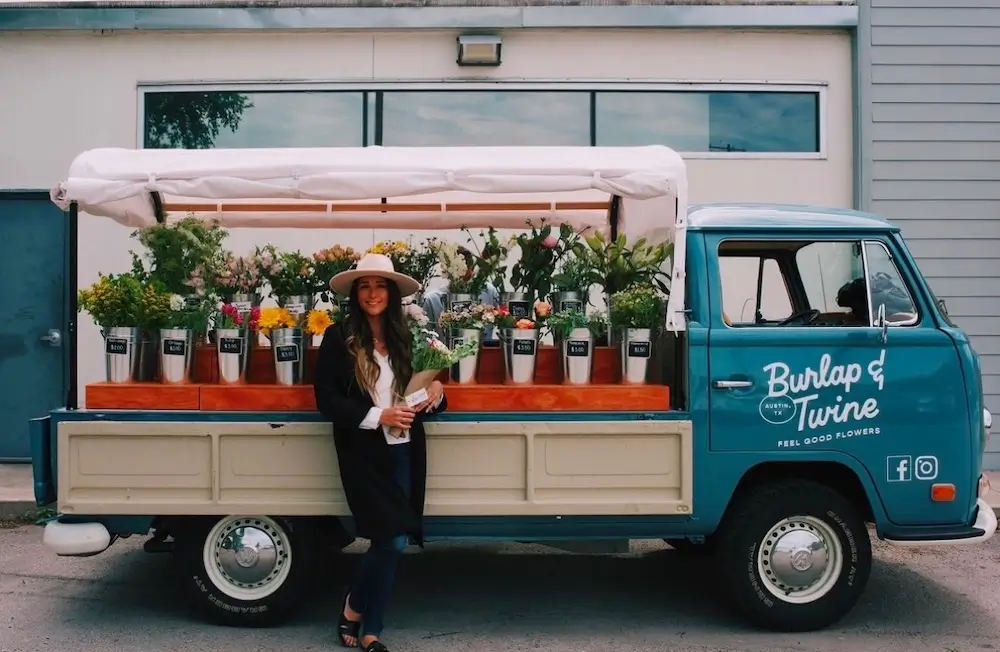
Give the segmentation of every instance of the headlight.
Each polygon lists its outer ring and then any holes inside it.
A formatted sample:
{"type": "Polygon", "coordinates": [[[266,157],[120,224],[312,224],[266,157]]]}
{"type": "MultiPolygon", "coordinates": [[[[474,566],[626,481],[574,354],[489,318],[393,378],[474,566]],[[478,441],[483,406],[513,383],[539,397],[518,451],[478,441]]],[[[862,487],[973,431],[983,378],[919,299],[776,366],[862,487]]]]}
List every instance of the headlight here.
{"type": "Polygon", "coordinates": [[[988,434],[992,425],[992,415],[988,409],[984,408],[983,410],[984,426],[988,434]]]}

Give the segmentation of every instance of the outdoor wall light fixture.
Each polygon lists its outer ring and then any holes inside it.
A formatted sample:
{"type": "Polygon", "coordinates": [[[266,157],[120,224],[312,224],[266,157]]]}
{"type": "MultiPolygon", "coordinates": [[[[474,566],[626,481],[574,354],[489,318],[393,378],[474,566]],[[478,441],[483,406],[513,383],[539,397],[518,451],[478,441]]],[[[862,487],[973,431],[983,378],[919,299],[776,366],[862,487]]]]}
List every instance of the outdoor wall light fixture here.
{"type": "Polygon", "coordinates": [[[501,62],[501,54],[502,40],[500,36],[494,35],[461,35],[457,37],[458,51],[457,63],[461,66],[499,66],[501,62]]]}

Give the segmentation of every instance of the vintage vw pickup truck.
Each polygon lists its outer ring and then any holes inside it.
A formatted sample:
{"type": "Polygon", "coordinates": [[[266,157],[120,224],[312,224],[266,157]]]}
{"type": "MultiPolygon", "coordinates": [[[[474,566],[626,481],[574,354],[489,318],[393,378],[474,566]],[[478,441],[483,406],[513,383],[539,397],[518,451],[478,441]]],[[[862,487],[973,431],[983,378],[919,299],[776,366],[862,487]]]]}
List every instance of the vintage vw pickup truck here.
{"type": "MultiPolygon", "coordinates": [[[[451,408],[428,423],[427,540],[482,539],[524,541],[663,539],[683,553],[713,554],[722,594],[761,628],[808,631],[830,625],[850,610],[865,589],[872,563],[870,533],[899,546],[972,545],[992,538],[998,521],[982,496],[990,490],[980,467],[992,417],[984,407],[979,358],[924,279],[896,226],[874,215],[808,206],[688,205],[685,162],[668,148],[375,148],[362,149],[154,151],[96,150],[81,154],[53,195],[76,227],[79,212],[108,217],[129,228],[200,213],[234,228],[422,228],[454,231],[463,225],[523,228],[526,214],[672,243],[670,296],[649,383],[614,395],[615,385],[564,387],[446,386],[451,408]]],[[[273,624],[293,613],[323,545],[338,541],[351,519],[340,488],[330,426],[311,406],[311,388],[195,386],[188,406],[106,402],[111,388],[97,382],[80,407],[75,385],[66,406],[32,421],[36,501],[58,508],[44,530],[44,542],[55,555],[98,555],[120,537],[151,535],[146,548],[175,554],[192,603],[212,619],[233,624],[273,624]]],[[[70,356],[81,345],[71,325],[70,356]]]]}

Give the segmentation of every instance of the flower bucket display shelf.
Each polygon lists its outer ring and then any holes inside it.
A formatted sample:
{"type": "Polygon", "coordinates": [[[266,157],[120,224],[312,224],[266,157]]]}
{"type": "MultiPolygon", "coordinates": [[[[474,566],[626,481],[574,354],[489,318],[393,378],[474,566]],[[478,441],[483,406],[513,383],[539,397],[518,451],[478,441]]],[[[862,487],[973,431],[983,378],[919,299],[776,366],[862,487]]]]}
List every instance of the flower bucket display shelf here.
{"type": "MultiPolygon", "coordinates": [[[[657,384],[621,385],[620,357],[618,347],[596,347],[591,383],[587,385],[562,385],[559,349],[554,346],[540,346],[534,383],[529,385],[504,385],[504,370],[501,350],[493,346],[480,349],[479,370],[474,384],[451,383],[446,369],[438,377],[445,384],[450,412],[556,411],[664,411],[669,409],[669,387],[657,384]]],[[[317,348],[306,348],[305,384],[287,386],[277,385],[269,347],[256,347],[252,357],[246,385],[219,385],[215,348],[209,345],[196,347],[191,384],[167,385],[155,382],[137,383],[92,383],[85,387],[85,408],[99,410],[174,410],[280,412],[311,411],[316,409],[312,384],[317,348]]]]}

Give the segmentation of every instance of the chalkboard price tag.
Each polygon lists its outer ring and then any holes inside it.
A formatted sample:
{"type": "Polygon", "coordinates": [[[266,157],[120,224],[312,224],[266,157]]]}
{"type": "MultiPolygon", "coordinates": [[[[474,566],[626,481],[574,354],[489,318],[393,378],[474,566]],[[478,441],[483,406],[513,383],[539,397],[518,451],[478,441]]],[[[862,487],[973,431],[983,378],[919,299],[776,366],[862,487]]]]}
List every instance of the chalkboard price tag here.
{"type": "Polygon", "coordinates": [[[105,345],[105,350],[107,354],[118,355],[125,355],[128,351],[128,340],[121,338],[106,338],[105,345]]]}
{"type": "Polygon", "coordinates": [[[649,341],[630,341],[628,344],[627,356],[631,358],[649,358],[651,354],[651,345],[649,341]]]}
{"type": "Polygon", "coordinates": [[[275,347],[275,358],[277,362],[299,362],[299,347],[296,345],[283,345],[275,347]]]}
{"type": "Polygon", "coordinates": [[[221,338],[219,342],[219,353],[236,354],[238,355],[243,353],[243,342],[242,338],[221,338]]]}
{"type": "Polygon", "coordinates": [[[582,311],[582,302],[577,300],[565,300],[560,302],[559,311],[561,312],[578,311],[582,311]]]}
{"type": "Polygon", "coordinates": [[[508,306],[509,314],[516,319],[529,318],[530,308],[528,301],[509,301],[508,306]]]}
{"type": "Polygon", "coordinates": [[[184,356],[187,351],[187,343],[185,340],[175,339],[164,339],[162,345],[162,350],[164,355],[177,356],[184,356]]]}
{"type": "Polygon", "coordinates": [[[452,338],[452,348],[454,349],[465,345],[466,341],[465,338],[457,337],[452,338]]]}
{"type": "Polygon", "coordinates": [[[513,354],[518,355],[535,355],[536,343],[534,339],[515,339],[513,342],[513,354]]]}
{"type": "Polygon", "coordinates": [[[585,357],[589,354],[590,342],[586,340],[567,340],[567,356],[572,357],[585,357]]]}

